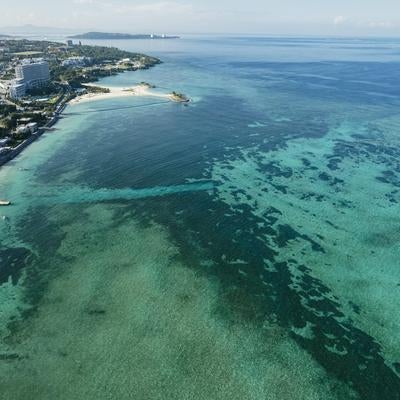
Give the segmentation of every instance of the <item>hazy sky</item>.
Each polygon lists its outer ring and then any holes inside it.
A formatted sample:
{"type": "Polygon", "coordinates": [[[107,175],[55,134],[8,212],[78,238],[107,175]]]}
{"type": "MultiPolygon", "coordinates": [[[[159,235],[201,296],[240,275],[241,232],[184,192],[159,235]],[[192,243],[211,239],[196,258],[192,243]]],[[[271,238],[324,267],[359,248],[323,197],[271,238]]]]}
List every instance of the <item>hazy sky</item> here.
{"type": "Polygon", "coordinates": [[[148,32],[167,33],[195,33],[199,32],[224,33],[261,33],[351,35],[400,35],[400,0],[240,0],[85,0],[0,0],[0,26],[12,26],[26,24],[71,28],[79,30],[126,31],[134,33],[148,32]]]}

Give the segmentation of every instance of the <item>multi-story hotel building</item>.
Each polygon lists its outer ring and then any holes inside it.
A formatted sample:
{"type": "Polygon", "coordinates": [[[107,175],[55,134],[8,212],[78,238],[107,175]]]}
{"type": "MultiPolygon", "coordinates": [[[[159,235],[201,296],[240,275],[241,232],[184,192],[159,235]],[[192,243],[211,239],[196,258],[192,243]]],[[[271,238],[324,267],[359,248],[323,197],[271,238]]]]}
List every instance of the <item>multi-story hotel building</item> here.
{"type": "Polygon", "coordinates": [[[42,86],[49,82],[50,78],[49,67],[48,62],[40,60],[42,61],[23,61],[22,64],[18,65],[15,70],[17,79],[19,80],[23,80],[27,88],[42,86]]]}

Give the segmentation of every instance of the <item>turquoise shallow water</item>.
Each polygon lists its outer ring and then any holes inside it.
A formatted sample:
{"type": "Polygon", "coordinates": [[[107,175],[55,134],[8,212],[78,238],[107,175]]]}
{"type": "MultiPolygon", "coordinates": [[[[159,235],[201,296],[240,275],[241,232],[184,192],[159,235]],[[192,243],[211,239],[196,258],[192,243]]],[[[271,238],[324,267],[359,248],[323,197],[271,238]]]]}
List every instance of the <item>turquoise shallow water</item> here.
{"type": "Polygon", "coordinates": [[[106,85],[127,86],[144,80],[155,84],[162,90],[180,90],[194,99],[188,107],[147,98],[121,98],[69,106],[55,131],[48,133],[0,171],[0,197],[12,200],[14,206],[0,210],[6,218],[0,221],[0,398],[11,399],[154,399],[400,399],[400,269],[400,233],[399,66],[400,42],[394,39],[238,38],[189,37],[179,41],[159,42],[122,41],[117,46],[158,55],[166,62],[151,70],[124,74],[103,80],[106,85]]]}

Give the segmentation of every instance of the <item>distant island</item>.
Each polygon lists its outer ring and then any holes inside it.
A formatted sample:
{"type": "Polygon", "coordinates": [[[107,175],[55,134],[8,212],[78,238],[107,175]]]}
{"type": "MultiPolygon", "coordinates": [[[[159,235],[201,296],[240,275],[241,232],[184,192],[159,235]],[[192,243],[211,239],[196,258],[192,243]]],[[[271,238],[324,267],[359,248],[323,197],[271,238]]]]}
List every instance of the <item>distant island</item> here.
{"type": "Polygon", "coordinates": [[[133,39],[179,39],[179,36],[156,35],[154,34],[137,34],[117,33],[95,32],[89,32],[81,34],[74,35],[67,37],[70,39],[95,39],[104,40],[133,39]]]}

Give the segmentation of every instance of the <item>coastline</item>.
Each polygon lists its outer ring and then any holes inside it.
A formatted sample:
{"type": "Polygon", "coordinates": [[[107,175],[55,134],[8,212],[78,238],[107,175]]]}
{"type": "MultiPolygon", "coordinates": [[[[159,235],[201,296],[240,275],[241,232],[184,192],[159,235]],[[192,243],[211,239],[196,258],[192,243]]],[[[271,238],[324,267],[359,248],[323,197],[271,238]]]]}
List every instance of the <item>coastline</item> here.
{"type": "Polygon", "coordinates": [[[7,163],[15,158],[27,147],[32,143],[36,141],[43,133],[53,127],[58,121],[64,110],[71,100],[67,100],[63,102],[55,112],[53,117],[43,126],[38,128],[37,132],[35,132],[30,136],[18,145],[10,150],[9,152],[3,155],[0,155],[0,168],[7,163]]]}
{"type": "Polygon", "coordinates": [[[15,158],[27,147],[36,140],[47,130],[53,127],[58,121],[63,112],[67,106],[74,106],[81,103],[103,100],[113,98],[119,98],[132,96],[139,97],[154,97],[164,99],[168,101],[180,103],[187,103],[191,100],[178,98],[172,93],[158,93],[151,90],[152,86],[144,83],[129,87],[116,87],[102,86],[95,83],[88,83],[83,85],[87,87],[95,87],[108,90],[110,92],[97,92],[87,93],[67,99],[58,107],[53,116],[46,124],[17,146],[4,155],[0,155],[0,168],[7,163],[15,158]]]}
{"type": "Polygon", "coordinates": [[[140,84],[130,87],[115,87],[103,86],[95,84],[85,84],[82,86],[91,87],[96,87],[109,90],[110,91],[106,93],[102,92],[96,93],[87,93],[76,97],[67,103],[73,106],[77,104],[82,103],[101,100],[113,98],[130,97],[130,96],[141,97],[155,97],[173,101],[173,95],[166,93],[158,93],[150,90],[149,86],[144,84],[140,84]]]}

